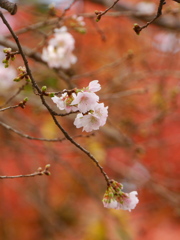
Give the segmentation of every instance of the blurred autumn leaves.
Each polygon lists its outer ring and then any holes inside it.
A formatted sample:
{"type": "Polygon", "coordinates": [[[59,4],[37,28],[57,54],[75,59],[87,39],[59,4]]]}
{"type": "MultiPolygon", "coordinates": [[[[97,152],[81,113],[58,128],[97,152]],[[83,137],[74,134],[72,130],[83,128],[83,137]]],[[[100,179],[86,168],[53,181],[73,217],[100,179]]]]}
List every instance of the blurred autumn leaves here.
{"type": "MultiPolygon", "coordinates": [[[[69,116],[58,119],[72,137],[82,135],[76,139],[82,146],[86,148],[97,158],[111,178],[123,183],[125,190],[130,191],[136,188],[139,193],[140,201],[136,209],[129,215],[122,211],[104,210],[101,200],[107,185],[95,165],[82,153],[65,141],[55,143],[34,141],[21,138],[1,127],[1,140],[0,144],[1,152],[1,175],[8,174],[28,173],[33,171],[43,164],[51,163],[51,176],[47,178],[43,177],[39,178],[0,182],[1,186],[1,197],[0,236],[4,239],[10,239],[14,236],[19,239],[64,239],[73,240],[80,239],[84,240],[147,239],[168,239],[171,235],[174,240],[179,239],[179,230],[177,226],[179,219],[179,172],[180,142],[179,131],[180,127],[179,68],[179,34],[166,31],[151,25],[137,37],[132,29],[134,22],[126,16],[114,17],[104,17],[96,24],[92,18],[86,17],[87,33],[83,35],[70,29],[76,41],[75,53],[78,60],[71,70],[66,72],[72,79],[72,83],[80,88],[87,85],[91,80],[98,79],[102,86],[100,97],[109,108],[109,116],[107,124],[98,132],[93,135],[88,136],[73,127],[73,117],[69,116]],[[176,41],[167,40],[172,33],[176,41]]],[[[16,109],[4,112],[1,118],[15,128],[35,137],[54,138],[64,137],[57,129],[36,96],[32,95],[32,90],[28,86],[21,92],[20,97],[28,96],[29,100],[25,109],[16,109]]],[[[54,72],[39,63],[29,60],[32,71],[40,87],[46,85],[49,90],[60,91],[68,86],[54,72]]],[[[37,8],[20,6],[19,12],[13,21],[22,22],[26,25],[42,20],[47,15],[37,14],[37,8]]],[[[35,49],[42,40],[42,33],[47,33],[50,27],[45,26],[38,30],[25,33],[19,36],[25,46],[35,49]]],[[[68,14],[84,12],[91,13],[96,9],[105,10],[103,6],[86,1],[71,9],[68,14]]],[[[7,91],[1,97],[1,105],[12,92],[7,91]]],[[[19,100],[15,98],[12,103],[16,104],[19,100]]],[[[17,65],[22,61],[17,57],[17,65]]],[[[49,98],[49,103],[53,105],[49,98]]]]}

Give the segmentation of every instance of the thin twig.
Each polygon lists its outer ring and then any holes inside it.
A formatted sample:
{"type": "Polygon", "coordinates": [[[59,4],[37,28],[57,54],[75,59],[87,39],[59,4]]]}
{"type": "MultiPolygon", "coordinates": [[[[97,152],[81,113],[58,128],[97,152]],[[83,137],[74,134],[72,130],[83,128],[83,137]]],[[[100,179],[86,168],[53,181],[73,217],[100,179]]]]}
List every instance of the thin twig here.
{"type": "Polygon", "coordinates": [[[92,70],[92,71],[77,75],[72,76],[71,79],[71,80],[75,80],[83,77],[89,77],[97,74],[107,69],[107,68],[111,68],[116,67],[118,66],[126,60],[127,60],[133,57],[133,54],[132,53],[128,53],[126,54],[122,57],[118,59],[113,62],[106,64],[103,66],[95,70],[92,70]]]}
{"type": "Polygon", "coordinates": [[[23,90],[24,90],[24,87],[29,84],[28,83],[27,81],[25,84],[20,87],[16,93],[12,96],[2,105],[0,107],[1,108],[5,106],[10,102],[23,90]]]}
{"type": "MultiPolygon", "coordinates": [[[[65,137],[63,138],[56,138],[52,139],[42,138],[33,137],[24,133],[21,132],[8,125],[1,121],[0,120],[0,125],[7,129],[8,130],[9,130],[24,138],[31,140],[43,141],[52,142],[61,142],[67,139],[65,137]]],[[[86,136],[82,135],[78,135],[73,137],[74,138],[80,138],[84,137],[89,138],[89,137],[94,135],[93,132],[92,134],[84,135],[86,136]]]]}
{"type": "Polygon", "coordinates": [[[136,33],[137,34],[139,35],[141,31],[145,28],[146,28],[151,24],[158,18],[162,15],[162,11],[163,7],[165,4],[166,3],[165,0],[160,0],[156,16],[150,21],[145,24],[145,25],[141,27],[137,24],[134,25],[134,28],[133,28],[136,33]]]}
{"type": "Polygon", "coordinates": [[[41,169],[43,168],[37,168],[39,169],[35,172],[30,174],[17,175],[13,176],[0,176],[0,179],[10,179],[19,178],[32,177],[45,175],[49,176],[50,174],[49,169],[50,165],[48,165],[50,164],[46,165],[44,170],[41,169]]]}
{"type": "Polygon", "coordinates": [[[130,96],[136,94],[144,94],[148,92],[148,89],[146,88],[140,88],[136,89],[133,89],[119,92],[108,94],[103,94],[101,97],[101,99],[111,99],[109,100],[119,98],[127,96],[130,96]]]}
{"type": "Polygon", "coordinates": [[[64,17],[67,11],[70,10],[70,9],[72,6],[76,1],[77,0],[73,0],[69,5],[70,6],[66,7],[60,17],[59,16],[60,19],[64,17]]]}
{"type": "Polygon", "coordinates": [[[14,109],[18,107],[20,107],[24,109],[26,104],[28,100],[28,98],[25,98],[23,101],[19,102],[19,104],[12,106],[11,106],[4,108],[0,109],[0,112],[5,111],[10,109],[14,109]]]}
{"type": "Polygon", "coordinates": [[[95,13],[97,17],[96,20],[97,22],[100,21],[101,17],[104,15],[111,9],[116,5],[119,0],[117,0],[111,5],[113,6],[111,6],[104,11],[97,11],[96,9],[95,13]]]}
{"type": "Polygon", "coordinates": [[[5,108],[1,108],[0,111],[0,112],[5,111],[10,109],[14,109],[20,106],[18,105],[13,105],[15,106],[10,106],[5,108]]]}
{"type": "Polygon", "coordinates": [[[95,19],[91,19],[92,21],[92,23],[95,28],[97,32],[100,36],[102,41],[106,42],[104,41],[106,41],[106,36],[104,32],[103,32],[99,26],[94,20],[95,19]]]}

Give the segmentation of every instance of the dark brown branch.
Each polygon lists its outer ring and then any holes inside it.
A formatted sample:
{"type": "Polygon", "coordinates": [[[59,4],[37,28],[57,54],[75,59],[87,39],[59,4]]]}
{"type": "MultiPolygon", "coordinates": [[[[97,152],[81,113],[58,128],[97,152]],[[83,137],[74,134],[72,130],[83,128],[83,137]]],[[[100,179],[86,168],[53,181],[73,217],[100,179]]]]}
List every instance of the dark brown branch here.
{"type": "MultiPolygon", "coordinates": [[[[134,19],[135,19],[147,22],[151,21],[151,16],[147,15],[137,12],[136,7],[135,9],[135,4],[130,4],[129,1],[127,5],[126,1],[122,1],[124,2],[120,2],[114,6],[114,9],[120,12],[114,12],[112,13],[110,12],[105,15],[105,17],[108,16],[116,16],[120,15],[120,16],[124,15],[134,19]],[[124,14],[123,13],[124,11],[124,14]]],[[[161,18],[155,19],[157,20],[152,23],[155,25],[165,29],[179,31],[180,27],[180,23],[175,16],[166,16],[162,15],[161,18]]],[[[90,0],[93,2],[104,5],[107,5],[107,1],[108,2],[110,1],[100,0],[90,0]]],[[[84,17],[91,17],[91,14],[83,14],[84,17]]]]}
{"type": "MultiPolygon", "coordinates": [[[[63,138],[56,138],[52,139],[42,138],[33,137],[24,133],[21,132],[8,125],[1,121],[0,120],[0,125],[7,129],[8,130],[9,130],[24,138],[31,140],[43,141],[52,142],[61,142],[67,139],[65,137],[63,138]]],[[[88,137],[93,136],[93,134],[88,134],[90,135],[79,135],[72,137],[75,138],[79,138],[83,137],[90,138],[88,137]]]]}
{"type": "Polygon", "coordinates": [[[57,120],[52,110],[45,100],[43,92],[41,91],[33,77],[27,60],[20,43],[17,36],[16,36],[11,27],[4,16],[0,10],[0,17],[2,18],[3,22],[7,27],[12,35],[18,47],[18,50],[22,57],[24,64],[26,68],[27,73],[29,76],[30,77],[33,88],[36,90],[41,99],[42,103],[46,108],[49,112],[56,125],[61,131],[64,135],[67,140],[68,140],[75,146],[87,155],[96,165],[97,166],[104,177],[107,183],[108,186],[109,184],[109,178],[99,163],[96,159],[90,152],[85,149],[79,144],[75,141],[73,139],[65,130],[60,124],[57,120]]]}
{"type": "Polygon", "coordinates": [[[0,7],[6,9],[11,15],[15,15],[17,11],[17,5],[16,4],[6,0],[0,0],[0,7]]]}
{"type": "Polygon", "coordinates": [[[146,28],[151,24],[158,18],[162,15],[162,10],[165,3],[166,3],[165,0],[160,0],[156,16],[150,21],[145,24],[145,25],[141,27],[137,24],[134,25],[134,28],[133,28],[136,33],[137,34],[139,35],[141,31],[145,28],[146,28]]]}
{"type": "Polygon", "coordinates": [[[13,105],[15,106],[10,106],[5,108],[1,108],[0,111],[0,112],[5,111],[10,109],[14,109],[20,106],[18,105],[13,105]]]}
{"type": "Polygon", "coordinates": [[[119,0],[116,0],[111,6],[104,11],[97,11],[96,9],[95,13],[97,17],[96,20],[97,22],[100,21],[101,17],[104,15],[111,9],[116,5],[119,0]]]}

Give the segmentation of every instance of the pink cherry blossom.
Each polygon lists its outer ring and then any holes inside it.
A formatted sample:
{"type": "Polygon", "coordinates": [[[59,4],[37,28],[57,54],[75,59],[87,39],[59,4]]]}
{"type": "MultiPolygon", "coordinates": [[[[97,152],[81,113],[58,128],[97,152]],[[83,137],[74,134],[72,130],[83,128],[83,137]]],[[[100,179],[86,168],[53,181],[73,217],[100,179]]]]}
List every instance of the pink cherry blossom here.
{"type": "Polygon", "coordinates": [[[92,92],[96,92],[100,90],[101,88],[100,83],[99,85],[98,80],[94,80],[90,82],[88,88],[87,87],[88,91],[92,92]]]}
{"type": "Polygon", "coordinates": [[[128,211],[130,211],[135,208],[139,201],[136,195],[138,194],[137,191],[133,191],[129,193],[127,193],[125,194],[122,201],[118,202],[116,209],[130,210],[128,211]]]}
{"type": "Polygon", "coordinates": [[[78,128],[83,127],[83,131],[90,132],[94,130],[98,130],[100,126],[100,122],[99,118],[95,117],[93,114],[89,113],[87,115],[83,115],[81,112],[80,114],[78,114],[74,122],[74,125],[78,128]]]}
{"type": "Polygon", "coordinates": [[[77,96],[76,97],[72,102],[71,105],[77,105],[78,110],[83,113],[85,113],[89,111],[89,110],[93,110],[96,103],[98,102],[99,98],[95,93],[91,92],[78,92],[77,96]]]}
{"type": "Polygon", "coordinates": [[[83,131],[89,132],[94,130],[98,130],[100,126],[103,126],[106,122],[106,121],[108,114],[108,110],[107,112],[108,107],[104,107],[104,104],[102,103],[98,104],[97,102],[96,104],[93,111],[88,112],[90,113],[84,115],[81,113],[78,114],[74,122],[74,125],[78,128],[79,128],[83,127],[83,131]]]}
{"type": "Polygon", "coordinates": [[[101,126],[103,126],[106,122],[108,115],[108,107],[104,107],[104,103],[96,103],[96,105],[94,107],[94,111],[93,115],[97,117],[98,119],[99,117],[100,125],[101,126]]]}
{"type": "Polygon", "coordinates": [[[118,203],[116,200],[111,199],[110,202],[104,202],[103,200],[103,204],[105,208],[110,208],[117,209],[118,203]]]}
{"type": "Polygon", "coordinates": [[[79,26],[85,26],[84,18],[81,16],[74,15],[73,14],[72,19],[76,21],[79,26]]]}
{"type": "Polygon", "coordinates": [[[126,210],[130,211],[135,208],[139,201],[139,200],[136,195],[138,194],[137,191],[133,191],[129,193],[125,193],[122,191],[123,185],[113,180],[112,180],[108,183],[110,183],[105,193],[102,201],[104,206],[104,207],[109,208],[126,210]]]}
{"type": "Polygon", "coordinates": [[[55,96],[51,98],[53,101],[57,106],[60,110],[65,110],[67,113],[76,111],[78,110],[76,106],[72,106],[71,103],[74,98],[73,96],[75,96],[75,94],[72,94],[72,97],[68,96],[68,94],[67,93],[63,93],[61,97],[59,97],[55,96]]]}

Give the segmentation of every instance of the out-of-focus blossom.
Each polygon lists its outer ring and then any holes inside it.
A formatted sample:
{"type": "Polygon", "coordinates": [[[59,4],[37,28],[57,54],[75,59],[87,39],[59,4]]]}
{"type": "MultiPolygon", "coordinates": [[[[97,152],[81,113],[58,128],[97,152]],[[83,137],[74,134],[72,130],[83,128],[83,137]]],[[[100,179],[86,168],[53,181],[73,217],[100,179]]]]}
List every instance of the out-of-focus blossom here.
{"type": "Polygon", "coordinates": [[[0,64],[0,86],[1,90],[6,90],[13,86],[14,85],[14,81],[13,80],[16,76],[17,75],[16,70],[12,67],[11,66],[7,68],[4,67],[4,65],[0,64]]]}
{"type": "Polygon", "coordinates": [[[75,55],[72,52],[74,49],[75,40],[71,34],[67,32],[67,28],[66,27],[62,27],[59,29],[55,29],[55,32],[53,38],[49,40],[48,46],[44,48],[43,49],[42,55],[42,59],[48,63],[49,67],[54,68],[52,67],[58,68],[60,67],[66,69],[70,68],[72,63],[73,64],[76,63],[77,59],[75,55]]]}
{"type": "Polygon", "coordinates": [[[150,178],[150,174],[147,168],[140,163],[139,162],[135,162],[130,168],[128,172],[127,173],[128,177],[130,177],[132,179],[133,183],[134,184],[138,186],[143,185],[148,182],[150,178]]]}
{"type": "Polygon", "coordinates": [[[156,35],[154,39],[153,46],[160,51],[165,52],[169,52],[176,53],[180,51],[180,39],[175,35],[177,34],[171,33],[160,33],[156,35]]]}
{"type": "Polygon", "coordinates": [[[108,114],[108,110],[107,112],[108,107],[104,107],[104,103],[100,103],[99,105],[98,103],[94,106],[94,110],[92,110],[87,114],[84,115],[81,113],[78,114],[74,122],[74,125],[78,128],[83,127],[83,131],[89,132],[94,130],[98,130],[100,126],[103,126],[106,122],[106,121],[108,114]]]}
{"type": "Polygon", "coordinates": [[[73,94],[70,96],[69,97],[67,93],[63,93],[61,97],[57,97],[57,96],[52,97],[53,102],[55,103],[60,110],[64,110],[68,113],[70,112],[74,112],[78,110],[76,106],[72,106],[71,103],[73,101],[75,94],[73,94]]]}
{"type": "Polygon", "coordinates": [[[85,25],[84,18],[81,16],[74,15],[73,14],[72,19],[76,21],[78,25],[84,27],[85,25]]]}
{"type": "Polygon", "coordinates": [[[139,201],[139,200],[136,195],[138,194],[137,191],[133,191],[129,193],[125,193],[122,191],[123,185],[113,180],[111,180],[111,184],[110,185],[106,191],[103,198],[103,203],[104,207],[109,208],[126,210],[130,211],[135,208],[139,201]]]}
{"type": "Polygon", "coordinates": [[[156,11],[156,4],[151,2],[140,2],[136,4],[136,10],[140,13],[144,15],[151,15],[155,13],[156,11]]]}

